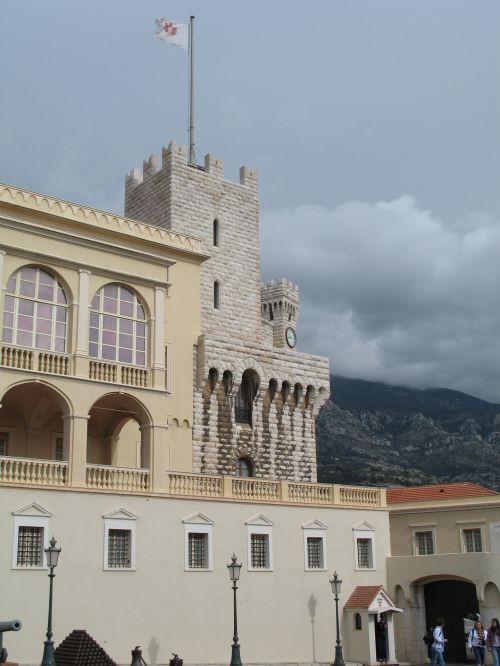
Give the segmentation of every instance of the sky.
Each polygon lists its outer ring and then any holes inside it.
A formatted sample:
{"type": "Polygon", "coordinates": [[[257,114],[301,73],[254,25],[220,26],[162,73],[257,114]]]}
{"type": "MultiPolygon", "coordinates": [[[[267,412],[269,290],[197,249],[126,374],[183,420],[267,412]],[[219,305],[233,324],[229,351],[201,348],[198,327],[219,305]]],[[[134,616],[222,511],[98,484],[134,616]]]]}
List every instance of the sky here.
{"type": "Polygon", "coordinates": [[[333,374],[419,387],[449,387],[500,403],[500,2],[494,0],[79,0],[2,0],[0,7],[0,56],[3,72],[0,94],[0,181],[122,214],[124,175],[171,140],[187,143],[187,52],[154,39],[154,18],[160,16],[183,22],[195,14],[196,143],[200,162],[207,152],[224,159],[226,177],[236,181],[239,166],[246,165],[260,173],[262,278],[287,277],[300,285],[301,307],[298,331],[300,350],[329,356],[333,374]]]}

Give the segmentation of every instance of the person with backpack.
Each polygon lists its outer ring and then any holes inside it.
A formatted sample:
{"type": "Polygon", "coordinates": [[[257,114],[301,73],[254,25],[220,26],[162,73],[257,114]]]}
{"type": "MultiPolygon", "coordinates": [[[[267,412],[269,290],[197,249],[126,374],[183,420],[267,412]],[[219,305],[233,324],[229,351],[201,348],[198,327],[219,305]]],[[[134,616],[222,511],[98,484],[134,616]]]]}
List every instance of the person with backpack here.
{"type": "Polygon", "coordinates": [[[447,639],[444,638],[443,628],[444,624],[444,618],[437,618],[436,625],[433,631],[433,641],[431,649],[431,666],[436,666],[436,662],[440,666],[445,666],[443,655],[445,646],[447,639]]]}
{"type": "Polygon", "coordinates": [[[486,649],[488,633],[480,621],[479,620],[475,622],[474,627],[469,634],[468,643],[469,648],[473,649],[475,662],[477,666],[484,666],[486,655],[486,649]]]}
{"type": "Polygon", "coordinates": [[[500,666],[500,623],[498,618],[492,618],[490,627],[487,633],[486,645],[488,649],[492,654],[494,666],[500,666]]]}

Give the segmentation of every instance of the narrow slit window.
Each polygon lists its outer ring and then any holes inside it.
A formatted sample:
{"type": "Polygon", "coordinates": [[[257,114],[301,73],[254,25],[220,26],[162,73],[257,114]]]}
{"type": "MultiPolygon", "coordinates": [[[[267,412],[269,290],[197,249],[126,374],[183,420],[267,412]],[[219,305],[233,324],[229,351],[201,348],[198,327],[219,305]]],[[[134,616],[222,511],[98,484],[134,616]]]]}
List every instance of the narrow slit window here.
{"type": "Polygon", "coordinates": [[[219,245],[219,223],[217,219],[214,219],[213,224],[213,246],[218,247],[219,245]]]}
{"type": "Polygon", "coordinates": [[[220,289],[219,282],[215,280],[214,284],[213,295],[213,303],[214,309],[220,309],[220,289]]]}

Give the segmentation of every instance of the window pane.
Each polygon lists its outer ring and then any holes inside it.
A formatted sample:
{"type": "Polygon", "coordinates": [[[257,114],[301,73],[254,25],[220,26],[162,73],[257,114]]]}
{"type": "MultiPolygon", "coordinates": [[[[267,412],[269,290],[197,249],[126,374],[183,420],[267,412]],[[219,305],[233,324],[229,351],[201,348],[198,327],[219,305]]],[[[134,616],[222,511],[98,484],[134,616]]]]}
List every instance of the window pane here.
{"type": "Polygon", "coordinates": [[[426,555],[433,554],[434,550],[433,545],[433,535],[432,531],[427,531],[423,532],[417,532],[415,536],[416,538],[416,549],[418,555],[426,555]]]}
{"type": "Polygon", "coordinates": [[[121,319],[120,322],[120,331],[124,333],[129,333],[130,335],[133,331],[133,321],[126,319],[121,319]]]}
{"type": "Polygon", "coordinates": [[[98,328],[99,324],[99,316],[97,313],[91,312],[90,315],[90,326],[96,328],[98,328]]]}
{"type": "Polygon", "coordinates": [[[50,334],[51,332],[51,323],[49,320],[43,319],[37,319],[36,322],[36,331],[39,333],[50,334]]]}
{"type": "Polygon", "coordinates": [[[89,340],[92,342],[98,342],[99,336],[99,332],[97,328],[90,328],[89,335],[89,340]]]}
{"type": "Polygon", "coordinates": [[[145,313],[143,308],[142,305],[138,304],[137,305],[137,318],[141,320],[145,320],[145,313]]]}
{"type": "Polygon", "coordinates": [[[97,358],[98,356],[98,347],[97,343],[92,343],[92,341],[89,345],[89,355],[92,357],[97,358]]]}
{"type": "Polygon", "coordinates": [[[123,287],[122,287],[120,291],[120,300],[129,302],[133,302],[135,298],[135,295],[129,290],[123,287]]]}
{"type": "Polygon", "coordinates": [[[37,316],[40,317],[48,319],[52,319],[53,313],[53,306],[48,304],[43,303],[39,303],[37,307],[37,316]]]}
{"type": "Polygon", "coordinates": [[[119,358],[120,362],[127,363],[132,363],[133,360],[132,355],[132,350],[126,349],[121,348],[119,351],[119,358]]]}
{"type": "Polygon", "coordinates": [[[10,296],[5,296],[4,303],[4,311],[13,312],[14,310],[14,298],[10,296]]]}
{"type": "Polygon", "coordinates": [[[4,321],[3,319],[4,326],[12,328],[13,326],[14,316],[13,318],[13,313],[7,312],[5,312],[4,315],[4,321]]]}
{"type": "Polygon", "coordinates": [[[28,282],[21,280],[20,287],[20,295],[34,298],[35,296],[35,284],[31,282],[28,282]]]}
{"type": "Polygon", "coordinates": [[[104,312],[113,313],[117,313],[117,300],[105,296],[103,300],[104,301],[103,306],[103,310],[104,312]]]}
{"type": "Polygon", "coordinates": [[[114,284],[108,284],[103,288],[103,292],[105,297],[110,297],[116,299],[118,298],[118,285],[114,284]]]}
{"type": "Polygon", "coordinates": [[[57,303],[65,305],[67,302],[66,297],[63,289],[59,287],[57,291],[57,303]]]}
{"type": "Polygon", "coordinates": [[[55,281],[54,282],[54,278],[51,275],[46,272],[40,269],[39,274],[39,280],[40,284],[45,285],[53,286],[55,281]]]}
{"type": "Polygon", "coordinates": [[[33,301],[21,300],[23,299],[19,300],[19,306],[18,310],[20,314],[34,315],[34,303],[33,301]]]}
{"type": "Polygon", "coordinates": [[[65,323],[67,318],[67,309],[61,306],[57,306],[56,309],[56,319],[57,321],[65,323]]]}
{"type": "Polygon", "coordinates": [[[142,352],[137,352],[136,355],[136,364],[142,366],[144,366],[146,361],[145,360],[145,354],[142,352]]]}
{"type": "Polygon", "coordinates": [[[37,333],[36,338],[35,346],[40,349],[50,350],[51,348],[51,339],[50,335],[42,335],[38,334],[37,333]]]}
{"type": "Polygon", "coordinates": [[[323,567],[322,556],[322,537],[307,537],[307,544],[308,568],[315,568],[320,569],[323,567]]]}
{"type": "Polygon", "coordinates": [[[6,288],[8,293],[14,293],[16,288],[16,276],[11,276],[8,281],[7,284],[6,288]]]}
{"type": "Polygon", "coordinates": [[[116,345],[116,333],[113,331],[108,331],[104,330],[102,338],[103,344],[112,345],[116,345]]]}
{"type": "Polygon", "coordinates": [[[116,329],[116,321],[117,321],[115,317],[104,315],[102,318],[103,324],[103,328],[104,330],[108,330],[115,331],[116,329]]]}
{"type": "Polygon", "coordinates": [[[65,352],[65,338],[57,338],[56,336],[55,341],[55,350],[59,352],[65,352]]]}
{"type": "Polygon", "coordinates": [[[21,279],[30,281],[35,283],[36,279],[36,269],[27,267],[20,269],[20,273],[21,279]]]}
{"type": "Polygon", "coordinates": [[[24,526],[20,526],[18,532],[17,564],[18,568],[24,566],[29,567],[41,567],[43,563],[43,527],[24,526]]]}
{"type": "Polygon", "coordinates": [[[371,539],[357,539],[358,568],[372,568],[373,564],[372,557],[372,543],[371,539]]]}
{"type": "Polygon", "coordinates": [[[132,335],[130,335],[120,334],[119,338],[119,342],[120,346],[128,349],[132,349],[133,347],[133,339],[132,335]]]}
{"type": "Polygon", "coordinates": [[[99,310],[100,308],[100,294],[98,293],[94,295],[92,299],[91,306],[94,309],[99,310]]]}
{"type": "Polygon", "coordinates": [[[18,331],[17,336],[17,341],[16,339],[17,344],[24,346],[31,346],[32,344],[32,333],[30,332],[22,331],[18,331]]]}
{"type": "Polygon", "coordinates": [[[52,301],[54,298],[54,285],[46,285],[40,284],[39,286],[38,293],[38,297],[43,300],[47,300],[52,301]]]}
{"type": "Polygon", "coordinates": [[[145,331],[146,329],[145,324],[141,323],[137,323],[136,326],[136,333],[137,337],[145,337],[145,331]]]}
{"type": "Polygon", "coordinates": [[[57,323],[56,326],[56,336],[65,338],[66,334],[66,325],[63,323],[57,323]]]}
{"type": "Polygon", "coordinates": [[[138,337],[136,343],[136,347],[138,351],[145,351],[145,339],[140,337],[138,337]]]}
{"type": "Polygon", "coordinates": [[[116,348],[114,347],[103,345],[102,348],[102,358],[108,360],[115,360],[116,356],[116,348]]]}
{"type": "Polygon", "coordinates": [[[133,315],[133,303],[121,300],[120,305],[120,314],[124,316],[127,316],[132,317],[133,315]]]}
{"type": "Polygon", "coordinates": [[[8,343],[12,343],[12,337],[13,333],[12,329],[8,328],[3,328],[2,339],[4,342],[8,343]]]}
{"type": "Polygon", "coordinates": [[[22,315],[20,315],[17,321],[18,325],[18,329],[22,330],[23,331],[31,331],[33,328],[33,317],[26,316],[22,315]]]}

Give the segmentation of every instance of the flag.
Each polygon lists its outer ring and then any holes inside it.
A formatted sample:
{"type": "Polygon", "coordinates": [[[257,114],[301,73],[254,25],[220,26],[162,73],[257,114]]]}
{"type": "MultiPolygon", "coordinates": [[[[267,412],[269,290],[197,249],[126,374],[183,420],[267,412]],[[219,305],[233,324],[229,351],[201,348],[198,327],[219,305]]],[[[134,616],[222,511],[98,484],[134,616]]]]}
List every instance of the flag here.
{"type": "Polygon", "coordinates": [[[163,18],[156,18],[156,27],[155,36],[161,40],[188,50],[189,38],[189,24],[176,22],[163,18]]]}

